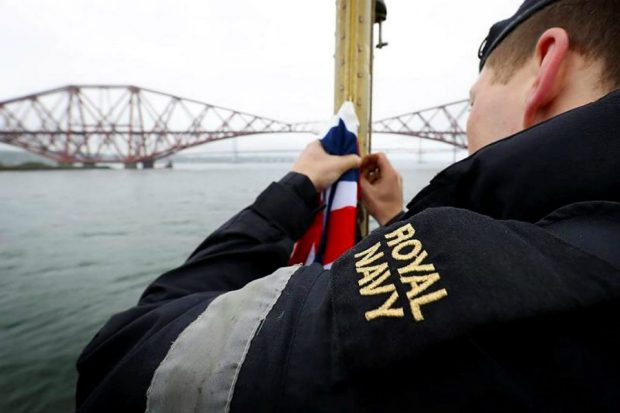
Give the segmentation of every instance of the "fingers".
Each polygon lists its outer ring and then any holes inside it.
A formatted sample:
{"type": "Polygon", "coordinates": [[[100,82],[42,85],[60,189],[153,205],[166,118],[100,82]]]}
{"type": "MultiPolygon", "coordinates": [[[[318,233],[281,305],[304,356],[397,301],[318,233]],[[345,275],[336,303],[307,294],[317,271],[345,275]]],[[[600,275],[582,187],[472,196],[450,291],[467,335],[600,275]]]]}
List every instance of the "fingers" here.
{"type": "Polygon", "coordinates": [[[374,184],[381,179],[381,171],[375,166],[373,167],[368,168],[362,173],[362,177],[371,184],[374,184]]]}
{"type": "Polygon", "coordinates": [[[361,171],[363,177],[372,183],[376,182],[380,176],[380,170],[378,166],[377,160],[378,156],[377,154],[372,154],[370,155],[366,155],[363,159],[360,167],[361,171]]]}
{"type": "Polygon", "coordinates": [[[385,177],[387,180],[400,179],[399,175],[389,161],[385,153],[375,153],[377,154],[366,155],[362,161],[361,170],[364,178],[373,184],[385,177]]]}
{"type": "Polygon", "coordinates": [[[372,167],[376,167],[378,156],[378,154],[369,154],[365,156],[364,156],[362,160],[361,169],[365,170],[372,167]]]}
{"type": "Polygon", "coordinates": [[[381,152],[376,154],[376,160],[378,167],[382,170],[394,170],[394,169],[387,157],[385,153],[381,152]]]}

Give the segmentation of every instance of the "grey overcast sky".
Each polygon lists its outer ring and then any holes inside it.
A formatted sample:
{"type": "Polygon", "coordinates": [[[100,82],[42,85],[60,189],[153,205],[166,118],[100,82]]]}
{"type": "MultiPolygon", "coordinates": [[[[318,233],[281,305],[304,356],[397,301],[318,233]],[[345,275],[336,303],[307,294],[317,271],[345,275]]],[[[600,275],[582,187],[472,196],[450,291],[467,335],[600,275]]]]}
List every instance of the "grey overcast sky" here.
{"type": "MultiPolygon", "coordinates": [[[[322,120],[332,114],[335,1],[331,0],[61,0],[0,0],[0,16],[2,60],[0,67],[0,100],[72,83],[105,84],[133,84],[286,121],[322,120]]],[[[514,13],[521,0],[387,0],[388,19],[384,26],[384,37],[390,46],[375,53],[374,119],[390,116],[467,97],[469,87],[477,75],[477,50],[491,24],[514,13]]]]}

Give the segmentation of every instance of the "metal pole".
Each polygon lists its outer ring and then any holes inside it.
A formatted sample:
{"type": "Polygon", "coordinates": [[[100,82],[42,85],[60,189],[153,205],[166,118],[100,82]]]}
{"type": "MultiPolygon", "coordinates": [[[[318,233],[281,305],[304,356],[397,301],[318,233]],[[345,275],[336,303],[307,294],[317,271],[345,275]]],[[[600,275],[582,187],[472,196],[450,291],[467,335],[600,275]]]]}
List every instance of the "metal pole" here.
{"type": "MultiPolygon", "coordinates": [[[[343,102],[347,100],[353,101],[360,124],[358,135],[360,154],[364,156],[370,152],[372,72],[373,30],[375,0],[336,0],[337,15],[336,30],[335,73],[335,112],[339,109],[343,102]]],[[[360,206],[361,215],[358,220],[362,237],[368,233],[368,219],[367,212],[360,206]]]]}

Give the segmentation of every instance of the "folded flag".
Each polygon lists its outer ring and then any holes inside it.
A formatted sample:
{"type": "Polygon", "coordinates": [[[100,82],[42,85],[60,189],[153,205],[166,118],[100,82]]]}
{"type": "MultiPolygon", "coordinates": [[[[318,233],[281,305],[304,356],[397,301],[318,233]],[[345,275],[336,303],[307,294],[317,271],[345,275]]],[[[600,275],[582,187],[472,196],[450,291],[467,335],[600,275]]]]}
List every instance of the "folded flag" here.
{"type": "MultiPolygon", "coordinates": [[[[326,207],[316,215],[312,225],[295,245],[290,260],[290,264],[305,264],[320,263],[326,268],[330,268],[333,262],[341,255],[358,242],[356,218],[359,193],[359,171],[355,169],[346,172],[335,183],[320,194],[321,203],[326,207]]],[[[354,107],[351,102],[345,102],[331,123],[329,129],[320,141],[326,152],[333,155],[342,155],[359,154],[357,137],[359,122],[356,116],[354,107]]]]}

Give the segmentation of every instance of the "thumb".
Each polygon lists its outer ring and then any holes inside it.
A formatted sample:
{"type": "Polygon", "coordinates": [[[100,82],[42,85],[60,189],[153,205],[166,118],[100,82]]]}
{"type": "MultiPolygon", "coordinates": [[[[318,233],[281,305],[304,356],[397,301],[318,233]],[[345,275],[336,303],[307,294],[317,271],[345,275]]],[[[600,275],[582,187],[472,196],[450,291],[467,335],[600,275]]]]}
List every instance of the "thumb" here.
{"type": "Polygon", "coordinates": [[[361,163],[361,158],[357,155],[347,155],[345,156],[338,156],[338,165],[341,173],[343,173],[351,169],[356,169],[360,167],[361,163]]]}

